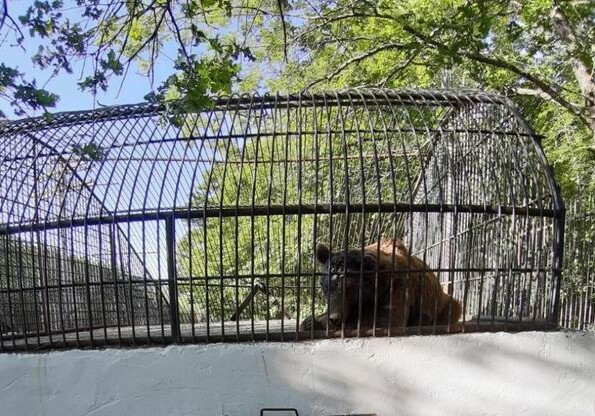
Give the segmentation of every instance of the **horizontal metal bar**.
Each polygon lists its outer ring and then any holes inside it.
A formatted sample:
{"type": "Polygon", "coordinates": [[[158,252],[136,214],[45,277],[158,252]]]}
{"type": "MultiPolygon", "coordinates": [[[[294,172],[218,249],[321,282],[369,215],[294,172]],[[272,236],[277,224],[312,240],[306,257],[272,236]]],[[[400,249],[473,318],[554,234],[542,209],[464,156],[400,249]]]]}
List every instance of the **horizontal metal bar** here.
{"type": "Polygon", "coordinates": [[[155,211],[131,211],[127,213],[84,218],[76,218],[45,222],[29,223],[17,225],[4,225],[0,227],[0,235],[8,235],[18,233],[34,231],[41,231],[67,227],[77,227],[128,222],[149,221],[154,220],[159,221],[172,217],[176,219],[197,219],[223,217],[245,217],[279,215],[297,215],[359,213],[463,213],[523,215],[533,217],[544,217],[557,218],[562,212],[552,209],[546,209],[522,207],[473,205],[431,204],[379,203],[353,204],[319,204],[256,206],[248,206],[216,208],[194,208],[190,209],[182,207],[155,211]]]}
{"type": "MultiPolygon", "coordinates": [[[[238,281],[242,279],[253,279],[278,278],[308,280],[326,276],[325,272],[305,272],[301,274],[291,273],[281,273],[234,275],[226,275],[220,276],[214,275],[206,276],[202,275],[192,276],[177,276],[178,286],[193,284],[194,287],[201,288],[205,286],[202,282],[207,281],[215,281],[212,287],[217,288],[223,287],[251,289],[252,285],[247,283],[243,284],[232,283],[220,285],[219,281],[224,280],[238,281]]],[[[112,288],[118,285],[124,286],[135,285],[140,291],[146,280],[132,280],[120,281],[116,283],[112,281],[94,282],[66,283],[36,287],[29,287],[5,289],[0,289],[0,294],[16,294],[32,292],[39,292],[43,290],[51,290],[95,287],[112,288]]],[[[504,275],[511,273],[552,273],[552,267],[519,268],[503,268],[428,268],[427,272],[440,273],[456,272],[463,273],[492,273],[504,275]]],[[[151,279],[146,282],[152,289],[157,290],[167,285],[169,280],[165,279],[151,279]]],[[[420,270],[418,269],[394,268],[393,272],[406,273],[414,273],[420,270]]],[[[296,286],[285,284],[284,289],[296,289],[296,286]]],[[[278,289],[282,286],[270,285],[269,289],[278,289]]],[[[455,280],[454,283],[465,282],[465,280],[455,280]]],[[[305,291],[310,288],[301,288],[305,291]]],[[[148,293],[157,295],[156,292],[148,293]]],[[[377,273],[373,271],[369,273],[377,273]]]]}
{"type": "MultiPolygon", "coordinates": [[[[397,90],[363,89],[359,90],[350,90],[334,93],[313,93],[303,92],[298,94],[280,95],[251,95],[214,97],[214,105],[204,110],[205,112],[218,111],[235,111],[239,109],[306,108],[315,106],[326,107],[333,107],[341,104],[347,106],[360,106],[365,103],[371,106],[378,106],[395,104],[400,105],[413,104],[428,107],[443,105],[455,105],[476,103],[495,104],[509,106],[508,100],[503,96],[477,91],[439,91],[405,89],[397,90]]],[[[54,114],[50,120],[44,116],[11,121],[1,126],[0,131],[0,137],[9,134],[17,133],[22,129],[31,131],[75,125],[86,123],[91,123],[156,116],[165,113],[165,107],[157,104],[140,103],[131,105],[106,107],[92,111],[74,111],[54,114]]]]}
{"type": "MultiPolygon", "coordinates": [[[[111,145],[101,149],[106,153],[115,149],[153,145],[161,145],[165,143],[178,143],[182,141],[208,141],[262,139],[272,137],[293,137],[297,139],[298,136],[327,136],[327,131],[303,130],[301,131],[288,131],[274,132],[260,131],[253,133],[244,130],[238,133],[219,134],[213,133],[197,136],[193,135],[137,141],[111,145]]],[[[402,135],[406,133],[425,134],[474,134],[522,137],[533,138],[533,134],[518,131],[508,130],[469,129],[451,128],[435,128],[431,127],[421,128],[403,126],[398,128],[376,129],[338,129],[332,132],[332,135],[358,135],[362,141],[375,140],[379,137],[384,137],[388,134],[402,135]]],[[[70,150],[47,152],[41,152],[31,156],[21,156],[3,159],[4,163],[19,161],[40,159],[49,157],[60,156],[66,157],[74,153],[70,150]]],[[[121,163],[132,159],[128,157],[122,157],[117,160],[121,163]]],[[[141,159],[146,162],[154,162],[154,158],[141,159]]],[[[411,154],[419,153],[417,149],[411,149],[411,154]]],[[[217,162],[204,159],[206,160],[199,160],[206,163],[217,162]]],[[[325,161],[330,159],[322,157],[318,160],[325,161]]],[[[259,161],[259,163],[271,162],[266,160],[259,161]]],[[[392,157],[400,156],[396,152],[392,157]]],[[[191,162],[187,158],[184,162],[191,162]]],[[[105,161],[110,159],[100,159],[105,161]]]]}
{"type": "MultiPolygon", "coordinates": [[[[540,319],[534,320],[520,321],[516,318],[512,318],[508,321],[497,319],[468,320],[464,323],[450,325],[395,327],[390,328],[390,336],[415,335],[440,335],[445,334],[506,331],[510,332],[531,331],[551,331],[559,329],[557,324],[540,319]]],[[[101,338],[101,334],[95,335],[92,341],[88,338],[82,337],[89,334],[81,331],[81,336],[78,340],[70,339],[55,339],[51,344],[43,342],[39,345],[34,341],[26,345],[22,340],[14,345],[6,343],[3,351],[12,351],[43,352],[49,349],[60,349],[90,347],[146,346],[150,341],[150,345],[168,345],[177,341],[171,336],[156,333],[150,337],[143,335],[137,335],[134,339],[130,337],[115,337],[101,338]]],[[[294,342],[297,337],[294,329],[281,332],[277,331],[259,332],[226,333],[222,336],[217,334],[217,340],[225,342],[267,341],[282,342],[294,342]]],[[[374,332],[373,328],[361,328],[360,333],[355,329],[329,331],[328,336],[325,330],[320,330],[296,333],[300,340],[334,338],[377,337],[387,337],[389,333],[388,328],[377,328],[374,332]]],[[[178,342],[192,344],[209,342],[214,336],[199,335],[191,336],[183,334],[178,342]]],[[[4,339],[11,340],[10,336],[4,339]]]]}

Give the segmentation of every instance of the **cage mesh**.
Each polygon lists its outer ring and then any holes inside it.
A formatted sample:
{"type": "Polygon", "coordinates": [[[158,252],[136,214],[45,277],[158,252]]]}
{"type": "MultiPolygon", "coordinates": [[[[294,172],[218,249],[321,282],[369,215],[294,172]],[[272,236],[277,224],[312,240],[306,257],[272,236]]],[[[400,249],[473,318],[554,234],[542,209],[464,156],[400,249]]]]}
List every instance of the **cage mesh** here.
{"type": "Polygon", "coordinates": [[[223,97],[201,113],[171,114],[158,105],[141,105],[109,108],[22,120],[0,125],[0,238],[0,297],[1,349],[182,341],[297,338],[299,320],[326,307],[317,281],[321,275],[313,256],[316,241],[324,241],[334,249],[361,248],[383,236],[399,238],[436,273],[445,290],[465,304],[465,320],[478,325],[483,316],[494,322],[555,322],[561,258],[563,205],[536,136],[505,97],[470,91],[355,90],[338,93],[223,97]]]}

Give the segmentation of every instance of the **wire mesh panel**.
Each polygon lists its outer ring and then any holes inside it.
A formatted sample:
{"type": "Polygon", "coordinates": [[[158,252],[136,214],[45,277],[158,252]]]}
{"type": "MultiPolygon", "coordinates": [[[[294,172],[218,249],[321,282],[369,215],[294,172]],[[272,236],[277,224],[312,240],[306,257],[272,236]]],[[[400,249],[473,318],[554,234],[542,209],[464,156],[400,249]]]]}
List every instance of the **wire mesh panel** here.
{"type": "Polygon", "coordinates": [[[281,96],[233,96],[216,100],[211,108],[197,114],[169,114],[162,107],[147,105],[119,107],[17,121],[1,126],[0,211],[2,254],[0,258],[0,349],[217,341],[293,339],[327,336],[537,328],[556,323],[562,249],[564,208],[536,137],[506,98],[476,92],[355,90],[340,93],[281,96]],[[429,322],[416,298],[435,282],[455,319],[429,322]],[[398,239],[390,253],[381,248],[387,239],[398,239]],[[351,258],[357,264],[355,278],[346,273],[351,258]],[[339,273],[329,261],[342,257],[339,273]],[[330,305],[340,297],[338,316],[330,305]],[[426,276],[413,292],[419,274],[426,276]],[[406,320],[398,323],[401,307],[406,320]],[[377,263],[366,271],[368,261],[377,263]]]}

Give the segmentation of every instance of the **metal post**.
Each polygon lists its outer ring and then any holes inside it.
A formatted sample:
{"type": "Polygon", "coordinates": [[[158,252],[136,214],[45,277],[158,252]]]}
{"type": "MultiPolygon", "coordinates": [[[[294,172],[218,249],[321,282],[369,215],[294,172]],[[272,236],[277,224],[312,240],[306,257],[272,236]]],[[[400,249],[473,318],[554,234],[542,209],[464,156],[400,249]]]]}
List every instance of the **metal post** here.
{"type": "MultiPolygon", "coordinates": [[[[118,275],[116,250],[115,231],[115,224],[111,224],[109,228],[110,259],[111,272],[113,279],[114,290],[113,291],[115,311],[116,313],[116,321],[118,337],[118,341],[121,342],[121,331],[122,323],[120,319],[120,303],[118,287],[118,275]]],[[[104,316],[104,325],[109,326],[107,322],[104,316]]]]}
{"type": "Polygon", "coordinates": [[[167,268],[168,280],[170,315],[171,334],[174,342],[180,342],[179,312],[178,307],[178,302],[177,281],[175,261],[175,219],[173,215],[167,217],[165,222],[167,253],[167,268]]]}
{"type": "Polygon", "coordinates": [[[553,300],[549,314],[546,320],[546,325],[552,324],[556,329],[559,325],[560,307],[560,296],[562,284],[562,278],[564,251],[564,241],[565,231],[566,211],[565,206],[561,197],[555,201],[556,217],[554,220],[554,239],[553,271],[553,282],[550,295],[553,300]]]}

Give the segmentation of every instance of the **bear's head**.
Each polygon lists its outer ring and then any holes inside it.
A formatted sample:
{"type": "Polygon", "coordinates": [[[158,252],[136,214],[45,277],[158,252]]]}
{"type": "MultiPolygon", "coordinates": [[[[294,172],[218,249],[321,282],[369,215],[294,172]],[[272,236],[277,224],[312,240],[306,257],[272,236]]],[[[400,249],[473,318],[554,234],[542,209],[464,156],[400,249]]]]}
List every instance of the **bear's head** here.
{"type": "Polygon", "coordinates": [[[386,255],[375,250],[352,250],[331,252],[326,244],[318,243],[316,247],[316,260],[325,266],[325,274],[321,277],[320,282],[325,298],[328,299],[328,310],[330,322],[335,325],[340,325],[343,320],[347,321],[353,313],[357,316],[361,290],[362,307],[373,306],[378,294],[388,293],[386,286],[390,285],[390,278],[386,278],[386,274],[390,267],[390,260],[387,265],[386,255]]]}

